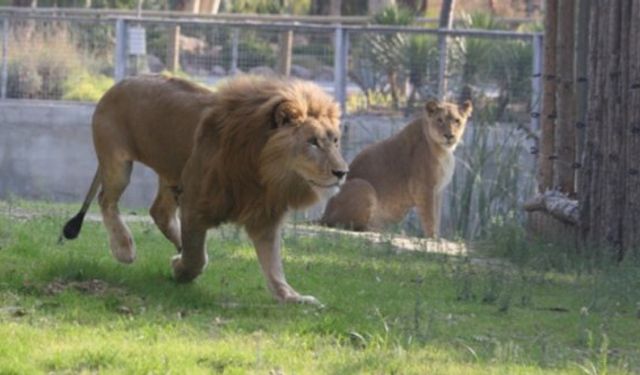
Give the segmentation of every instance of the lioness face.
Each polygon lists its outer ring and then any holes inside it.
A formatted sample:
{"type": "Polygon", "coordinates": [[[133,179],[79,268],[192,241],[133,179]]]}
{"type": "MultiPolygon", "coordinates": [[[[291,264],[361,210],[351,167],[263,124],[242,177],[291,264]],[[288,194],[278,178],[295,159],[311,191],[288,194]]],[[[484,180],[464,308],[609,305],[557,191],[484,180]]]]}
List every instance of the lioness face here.
{"type": "Polygon", "coordinates": [[[429,101],[426,105],[426,113],[427,117],[424,125],[425,135],[434,142],[448,149],[452,150],[456,147],[464,133],[467,121],[472,111],[472,103],[468,100],[460,105],[444,102],[429,101]]]}

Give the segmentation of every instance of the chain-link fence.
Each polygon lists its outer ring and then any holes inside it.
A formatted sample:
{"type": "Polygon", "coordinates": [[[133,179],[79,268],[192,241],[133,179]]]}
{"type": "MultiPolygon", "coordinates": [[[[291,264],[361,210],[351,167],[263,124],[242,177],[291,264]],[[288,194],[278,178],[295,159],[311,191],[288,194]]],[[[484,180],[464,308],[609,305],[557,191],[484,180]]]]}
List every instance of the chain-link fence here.
{"type": "MultiPolygon", "coordinates": [[[[2,99],[36,99],[78,101],[96,101],[116,81],[136,74],[165,72],[198,81],[213,88],[218,81],[241,72],[265,75],[288,75],[314,81],[333,94],[343,107],[345,131],[343,149],[349,161],[366,145],[392,134],[410,121],[430,97],[444,97],[452,101],[471,99],[474,104],[474,115],[463,145],[456,151],[459,162],[445,202],[443,227],[445,233],[473,237],[484,232],[494,223],[523,218],[518,204],[533,190],[533,157],[528,156],[536,141],[529,140],[537,129],[541,36],[501,31],[452,30],[446,31],[422,27],[365,26],[207,19],[183,19],[162,17],[94,16],[89,12],[85,16],[4,14],[0,8],[2,55],[0,82],[2,99]],[[444,65],[440,38],[447,37],[446,70],[444,65]]],[[[413,228],[410,220],[405,228],[413,228]]],[[[317,217],[317,208],[310,217],[317,217]]]]}

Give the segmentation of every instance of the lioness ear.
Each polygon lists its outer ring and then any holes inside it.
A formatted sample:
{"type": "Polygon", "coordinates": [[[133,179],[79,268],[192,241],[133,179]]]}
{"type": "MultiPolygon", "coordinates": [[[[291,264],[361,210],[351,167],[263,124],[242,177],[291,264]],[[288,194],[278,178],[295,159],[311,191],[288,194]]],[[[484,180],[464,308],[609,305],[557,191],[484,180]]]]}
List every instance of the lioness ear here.
{"type": "Polygon", "coordinates": [[[435,100],[429,100],[425,105],[425,107],[427,111],[429,114],[433,114],[437,112],[438,111],[440,107],[438,102],[435,100]]]}
{"type": "Polygon", "coordinates": [[[460,114],[466,117],[469,117],[471,114],[473,107],[472,109],[472,104],[470,100],[466,100],[460,105],[459,106],[459,110],[460,114]]]}
{"type": "Polygon", "coordinates": [[[300,107],[295,103],[291,101],[284,101],[276,106],[274,117],[274,124],[276,128],[294,124],[299,120],[303,118],[304,115],[300,107]]]}

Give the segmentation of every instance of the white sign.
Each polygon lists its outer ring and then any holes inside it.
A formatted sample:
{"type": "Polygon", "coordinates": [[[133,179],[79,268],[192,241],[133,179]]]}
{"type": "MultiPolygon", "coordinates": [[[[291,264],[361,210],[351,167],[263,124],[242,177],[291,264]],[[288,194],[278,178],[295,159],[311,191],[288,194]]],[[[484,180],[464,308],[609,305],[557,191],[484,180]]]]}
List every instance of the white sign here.
{"type": "Polygon", "coordinates": [[[143,27],[139,26],[133,26],[128,28],[128,50],[130,55],[146,55],[146,31],[143,27]]]}

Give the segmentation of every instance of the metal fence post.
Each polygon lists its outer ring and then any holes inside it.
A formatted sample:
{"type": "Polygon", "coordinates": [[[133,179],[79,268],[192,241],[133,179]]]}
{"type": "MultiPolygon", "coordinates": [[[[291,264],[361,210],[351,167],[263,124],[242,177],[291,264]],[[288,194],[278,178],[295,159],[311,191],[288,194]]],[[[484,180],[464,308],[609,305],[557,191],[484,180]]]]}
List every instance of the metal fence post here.
{"type": "Polygon", "coordinates": [[[439,61],[438,74],[438,90],[437,94],[438,96],[438,100],[443,100],[446,94],[447,88],[447,76],[446,78],[447,71],[448,49],[448,35],[440,29],[438,36],[439,61]]]}
{"type": "Polygon", "coordinates": [[[116,43],[115,47],[114,78],[115,81],[118,82],[125,78],[127,69],[127,26],[125,20],[121,18],[116,20],[116,43]]]}
{"type": "Polygon", "coordinates": [[[543,62],[542,58],[543,54],[543,35],[540,33],[533,36],[532,41],[533,54],[532,79],[531,120],[531,130],[536,131],[540,129],[541,102],[542,98],[542,68],[543,62]]]}
{"type": "Polygon", "coordinates": [[[0,82],[0,99],[6,99],[7,95],[8,68],[8,51],[9,29],[9,19],[5,17],[3,20],[3,26],[2,53],[2,58],[0,82]]]}
{"type": "Polygon", "coordinates": [[[347,74],[348,48],[348,30],[343,29],[341,25],[337,25],[335,32],[334,68],[334,96],[339,103],[342,111],[344,114],[346,111],[346,96],[347,74]]]}
{"type": "Polygon", "coordinates": [[[239,34],[239,28],[232,28],[232,38],[231,61],[231,65],[228,72],[232,75],[235,75],[238,71],[238,56],[239,34]]]}

